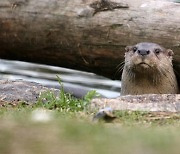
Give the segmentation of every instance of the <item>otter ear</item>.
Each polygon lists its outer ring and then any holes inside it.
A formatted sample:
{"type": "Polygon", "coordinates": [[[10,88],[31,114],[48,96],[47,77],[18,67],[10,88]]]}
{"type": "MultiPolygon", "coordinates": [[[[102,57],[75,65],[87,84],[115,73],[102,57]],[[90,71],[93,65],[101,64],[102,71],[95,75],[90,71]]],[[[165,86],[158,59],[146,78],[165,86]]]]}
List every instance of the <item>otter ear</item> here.
{"type": "Polygon", "coordinates": [[[173,57],[174,53],[171,49],[167,49],[166,51],[168,55],[168,56],[173,57]]]}
{"type": "Polygon", "coordinates": [[[127,52],[131,50],[132,48],[132,46],[126,46],[125,51],[127,52]]]}

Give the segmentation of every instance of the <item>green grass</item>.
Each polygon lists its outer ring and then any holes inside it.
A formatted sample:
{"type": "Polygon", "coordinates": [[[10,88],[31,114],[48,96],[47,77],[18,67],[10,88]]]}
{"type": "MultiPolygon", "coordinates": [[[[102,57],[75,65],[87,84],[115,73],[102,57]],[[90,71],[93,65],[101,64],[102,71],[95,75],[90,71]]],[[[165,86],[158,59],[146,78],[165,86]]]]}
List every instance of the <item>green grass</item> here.
{"type": "Polygon", "coordinates": [[[59,83],[61,88],[59,93],[58,95],[51,91],[47,91],[41,94],[36,105],[34,106],[38,107],[42,107],[48,109],[55,109],[60,111],[69,112],[74,112],[83,111],[87,110],[89,102],[95,97],[98,97],[98,94],[93,90],[88,92],[82,99],[78,99],[74,97],[70,94],[69,93],[65,93],[64,90],[63,85],[60,78],[57,75],[58,81],[59,83]]]}
{"type": "Polygon", "coordinates": [[[165,154],[174,153],[178,154],[180,149],[179,145],[180,141],[180,124],[179,120],[171,118],[172,119],[163,119],[164,121],[162,124],[162,119],[156,120],[147,120],[149,113],[120,112],[116,114],[120,115],[114,122],[110,123],[98,122],[94,123],[92,120],[92,115],[81,112],[61,112],[56,110],[52,110],[52,116],[51,120],[44,122],[32,120],[34,109],[29,107],[21,108],[9,108],[0,109],[0,148],[1,153],[18,153],[34,154],[44,153],[42,154],[51,153],[63,153],[76,154],[83,153],[91,154],[126,153],[131,153],[135,154],[144,153],[160,153],[165,154]]]}
{"type": "Polygon", "coordinates": [[[84,98],[80,99],[75,98],[69,94],[65,94],[62,86],[61,92],[57,95],[51,92],[46,92],[41,95],[36,105],[30,106],[23,105],[23,103],[15,107],[9,106],[0,108],[0,153],[5,154],[55,154],[59,153],[72,154],[122,154],[145,154],[143,153],[152,154],[170,154],[179,154],[180,149],[179,145],[180,141],[180,114],[139,112],[119,111],[114,113],[117,118],[110,123],[107,123],[102,121],[96,122],[92,121],[94,113],[88,111],[88,105],[91,99],[96,95],[95,91],[89,92],[84,98]],[[50,118],[43,121],[42,119],[37,119],[37,113],[42,113],[42,110],[50,118]]]}

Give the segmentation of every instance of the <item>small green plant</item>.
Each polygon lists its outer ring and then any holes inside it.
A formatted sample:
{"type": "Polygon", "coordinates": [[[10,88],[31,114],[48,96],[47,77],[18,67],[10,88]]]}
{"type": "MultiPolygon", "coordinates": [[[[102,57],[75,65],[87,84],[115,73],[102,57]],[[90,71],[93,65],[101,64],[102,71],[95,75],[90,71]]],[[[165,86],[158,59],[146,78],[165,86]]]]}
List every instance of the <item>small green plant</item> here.
{"type": "Polygon", "coordinates": [[[96,92],[96,91],[93,90],[88,92],[84,97],[85,98],[79,99],[74,97],[70,94],[69,93],[65,93],[64,90],[62,82],[60,78],[60,77],[57,76],[59,84],[60,84],[60,90],[59,94],[54,93],[56,92],[51,91],[47,91],[42,93],[40,96],[36,105],[38,107],[43,107],[49,109],[56,109],[62,111],[68,111],[75,112],[82,111],[86,110],[89,103],[93,98],[93,97],[98,96],[96,92]]]}

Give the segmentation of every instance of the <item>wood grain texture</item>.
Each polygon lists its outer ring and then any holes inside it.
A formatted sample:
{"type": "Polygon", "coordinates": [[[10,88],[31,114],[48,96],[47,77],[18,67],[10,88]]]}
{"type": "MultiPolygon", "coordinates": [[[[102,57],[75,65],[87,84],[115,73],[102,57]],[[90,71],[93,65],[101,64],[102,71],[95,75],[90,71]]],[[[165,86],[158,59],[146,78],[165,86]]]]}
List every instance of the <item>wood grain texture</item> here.
{"type": "MultiPolygon", "coordinates": [[[[115,72],[118,70],[117,66],[124,60],[124,50],[125,46],[135,44],[139,42],[146,41],[158,43],[166,47],[174,50],[175,54],[174,62],[179,65],[180,59],[180,4],[169,1],[161,0],[126,0],[124,3],[130,8],[120,8],[94,13],[95,10],[89,6],[96,1],[94,0],[78,0],[74,1],[70,0],[45,0],[41,1],[33,0],[2,0],[0,4],[0,58],[20,60],[54,65],[82,70],[92,72],[114,79],[119,79],[121,74],[115,72]]],[[[118,0],[114,0],[114,2],[123,2],[118,0]]]]}

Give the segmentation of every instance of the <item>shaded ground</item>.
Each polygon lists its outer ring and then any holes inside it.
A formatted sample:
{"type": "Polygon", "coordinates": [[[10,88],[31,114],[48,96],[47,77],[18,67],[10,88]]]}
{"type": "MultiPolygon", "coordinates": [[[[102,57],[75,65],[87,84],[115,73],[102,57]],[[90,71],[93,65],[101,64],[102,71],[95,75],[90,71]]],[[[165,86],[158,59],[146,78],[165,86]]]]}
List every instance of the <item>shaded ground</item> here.
{"type": "Polygon", "coordinates": [[[46,154],[50,153],[53,154],[59,153],[76,154],[86,153],[88,154],[129,153],[138,154],[145,153],[149,154],[160,153],[165,154],[174,153],[178,154],[180,149],[179,145],[180,141],[180,127],[179,114],[163,115],[163,113],[156,115],[143,112],[118,112],[115,114],[119,117],[112,123],[96,122],[92,122],[92,115],[83,112],[75,113],[69,113],[53,111],[50,112],[50,118],[44,121],[33,118],[34,116],[34,109],[28,108],[0,108],[0,151],[4,154],[8,153],[9,154],[37,154],[41,153],[46,154]]]}

